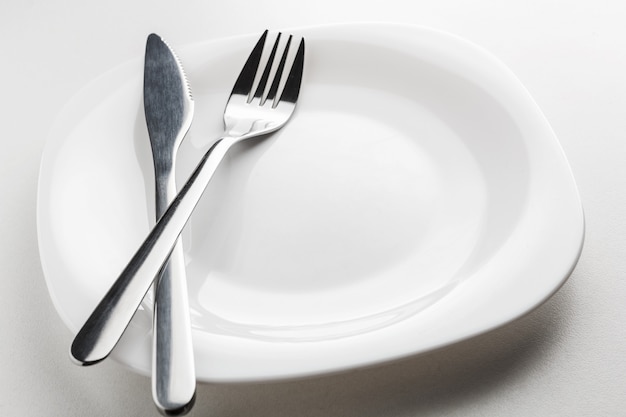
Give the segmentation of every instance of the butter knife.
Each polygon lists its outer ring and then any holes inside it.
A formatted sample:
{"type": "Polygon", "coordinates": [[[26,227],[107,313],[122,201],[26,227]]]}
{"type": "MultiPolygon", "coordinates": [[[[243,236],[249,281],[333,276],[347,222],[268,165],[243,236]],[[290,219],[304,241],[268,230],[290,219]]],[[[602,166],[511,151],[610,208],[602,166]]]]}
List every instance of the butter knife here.
{"type": "MultiPolygon", "coordinates": [[[[183,249],[180,238],[162,271],[156,285],[154,311],[154,336],[152,366],[152,387],[154,402],[161,413],[167,415],[178,415],[186,413],[193,405],[196,383],[183,249]]],[[[144,66],[144,112],[152,150],[155,174],[156,220],[163,214],[177,193],[175,181],[175,163],[177,150],[191,124],[194,106],[189,87],[181,65],[171,48],[157,34],[152,34],[147,38],[144,66]]]]}

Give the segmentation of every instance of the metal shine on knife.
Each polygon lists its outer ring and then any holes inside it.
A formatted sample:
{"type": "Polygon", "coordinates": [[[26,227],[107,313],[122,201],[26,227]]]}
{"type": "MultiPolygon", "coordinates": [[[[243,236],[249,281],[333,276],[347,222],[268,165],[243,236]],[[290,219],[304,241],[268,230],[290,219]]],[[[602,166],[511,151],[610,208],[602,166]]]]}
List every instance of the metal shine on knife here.
{"type": "MultiPolygon", "coordinates": [[[[195,375],[183,255],[181,246],[178,241],[172,250],[170,260],[161,271],[155,271],[154,278],[161,272],[155,296],[153,363],[153,396],[158,409],[164,414],[183,414],[192,406],[195,393],[195,375]]],[[[152,34],[147,38],[144,69],[144,108],[153,156],[155,175],[156,219],[160,217],[176,194],[174,174],[174,163],[178,147],[191,125],[194,105],[184,73],[175,55],[159,36],[152,34]]],[[[136,309],[139,295],[143,297],[149,288],[145,283],[130,283],[124,286],[116,282],[98,305],[73,342],[70,352],[72,359],[80,365],[92,365],[106,358],[115,346],[129,323],[136,309]]]]}
{"type": "MultiPolygon", "coordinates": [[[[154,310],[154,329],[152,365],[152,388],[154,402],[161,413],[167,415],[178,415],[186,413],[192,406],[195,398],[195,373],[183,248],[179,239],[162,271],[156,287],[154,310]]],[[[156,221],[160,218],[177,193],[175,181],[175,164],[177,150],[190,126],[194,107],[189,86],[181,65],[171,48],[157,35],[152,34],[147,38],[144,68],[144,110],[152,151],[155,173],[156,221]]]]}

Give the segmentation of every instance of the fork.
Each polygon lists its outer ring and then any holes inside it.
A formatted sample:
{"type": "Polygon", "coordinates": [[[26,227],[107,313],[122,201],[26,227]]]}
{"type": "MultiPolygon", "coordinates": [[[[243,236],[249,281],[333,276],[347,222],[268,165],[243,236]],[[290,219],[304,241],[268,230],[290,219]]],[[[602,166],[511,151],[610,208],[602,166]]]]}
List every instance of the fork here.
{"type": "Polygon", "coordinates": [[[263,52],[268,34],[267,29],[253,48],[234,85],[224,111],[224,133],[203,156],[196,168],[120,275],[78,332],[71,346],[70,353],[74,361],[82,365],[89,365],[105,359],[115,346],[152,283],[168,258],[179,236],[223,158],[232,146],[244,140],[274,132],[285,125],[294,112],[300,91],[304,62],[304,38],[295,47],[294,36],[290,34],[285,42],[279,32],[269,54],[263,52]]]}

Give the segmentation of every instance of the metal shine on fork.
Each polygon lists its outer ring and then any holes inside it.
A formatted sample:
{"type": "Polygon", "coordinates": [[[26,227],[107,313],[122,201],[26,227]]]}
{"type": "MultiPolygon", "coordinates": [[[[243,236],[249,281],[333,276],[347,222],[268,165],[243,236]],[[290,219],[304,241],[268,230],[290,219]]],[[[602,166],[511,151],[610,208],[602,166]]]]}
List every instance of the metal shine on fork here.
{"type": "Polygon", "coordinates": [[[304,39],[300,41],[292,60],[293,40],[291,35],[277,62],[280,36],[275,43],[266,64],[262,64],[263,51],[268,32],[265,31],[250,54],[233,88],[224,113],[225,133],[205,154],[187,182],[182,188],[133,257],[77,334],[69,352],[76,363],[87,366],[105,359],[117,343],[147,291],[169,256],[179,236],[221,161],[231,146],[243,140],[267,134],[283,127],[294,112],[300,89],[304,62],[304,39]],[[264,71],[257,77],[258,69],[264,71]]]}
{"type": "MultiPolygon", "coordinates": [[[[276,60],[277,52],[281,39],[281,34],[279,33],[274,43],[263,72],[259,74],[256,68],[244,67],[234,87],[226,107],[224,114],[225,132],[222,139],[233,138],[237,141],[244,139],[250,134],[256,136],[264,133],[255,133],[266,130],[265,134],[275,130],[284,124],[294,110],[297,97],[290,97],[291,89],[285,88],[289,79],[284,83],[282,94],[278,95],[293,36],[289,36],[279,61],[276,60]]],[[[261,60],[263,48],[256,48],[248,59],[261,60]]],[[[302,69],[298,69],[298,62],[294,61],[290,77],[295,69],[301,73],[302,69]]],[[[304,45],[303,40],[298,49],[298,55],[303,55],[304,45]]],[[[264,42],[268,32],[265,32],[259,43],[264,42]]]]}

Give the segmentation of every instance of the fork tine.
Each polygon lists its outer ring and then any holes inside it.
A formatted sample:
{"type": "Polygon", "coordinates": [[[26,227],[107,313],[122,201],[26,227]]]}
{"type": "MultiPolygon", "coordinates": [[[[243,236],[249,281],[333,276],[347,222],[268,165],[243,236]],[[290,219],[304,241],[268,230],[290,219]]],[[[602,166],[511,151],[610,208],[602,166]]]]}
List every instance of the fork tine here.
{"type": "MultiPolygon", "coordinates": [[[[300,42],[299,47],[287,79],[279,101],[286,101],[292,103],[296,103],[297,99],[298,99],[302,78],[304,62],[304,38],[300,42]]],[[[275,101],[274,108],[278,105],[275,101]]]]}
{"type": "Polygon", "coordinates": [[[267,100],[274,100],[277,93],[284,69],[293,36],[290,35],[284,48],[284,50],[271,86],[267,96],[267,100]]]}
{"type": "Polygon", "coordinates": [[[253,98],[262,98],[264,92],[266,88],[267,82],[269,78],[272,67],[281,37],[281,33],[278,33],[269,57],[262,75],[260,79],[255,93],[253,98]]]}
{"type": "Polygon", "coordinates": [[[239,94],[247,96],[252,89],[257,70],[260,62],[266,38],[269,30],[265,30],[250,54],[239,75],[234,85],[231,95],[239,94]]]}

